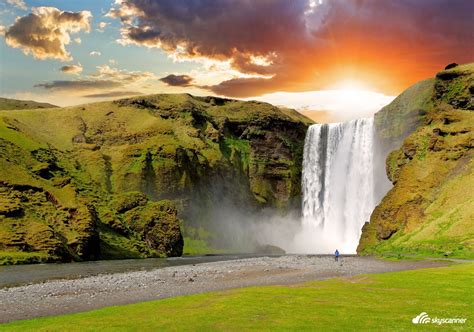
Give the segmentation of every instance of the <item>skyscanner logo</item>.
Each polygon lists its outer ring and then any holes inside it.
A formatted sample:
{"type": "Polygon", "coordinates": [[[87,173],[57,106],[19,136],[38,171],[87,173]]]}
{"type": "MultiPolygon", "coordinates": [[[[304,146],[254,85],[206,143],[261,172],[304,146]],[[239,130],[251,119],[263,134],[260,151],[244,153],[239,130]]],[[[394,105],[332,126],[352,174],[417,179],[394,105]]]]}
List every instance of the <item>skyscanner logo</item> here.
{"type": "Polygon", "coordinates": [[[417,316],[416,317],[412,319],[412,323],[415,324],[427,324],[431,322],[431,319],[426,312],[423,312],[417,316]]]}
{"type": "Polygon", "coordinates": [[[437,318],[439,317],[430,318],[428,314],[425,312],[423,312],[418,315],[412,319],[412,323],[415,324],[435,324],[439,325],[446,324],[464,324],[467,320],[467,318],[437,318]]]}

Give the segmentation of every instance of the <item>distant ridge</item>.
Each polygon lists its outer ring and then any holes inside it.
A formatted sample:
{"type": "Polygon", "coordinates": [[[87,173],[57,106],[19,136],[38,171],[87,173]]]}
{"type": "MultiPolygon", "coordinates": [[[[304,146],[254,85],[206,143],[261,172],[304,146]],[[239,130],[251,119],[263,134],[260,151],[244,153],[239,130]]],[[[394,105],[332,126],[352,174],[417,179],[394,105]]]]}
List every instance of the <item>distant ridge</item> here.
{"type": "Polygon", "coordinates": [[[52,104],[46,103],[42,103],[29,100],[20,100],[4,98],[0,98],[0,110],[9,110],[32,109],[55,108],[59,107],[57,106],[52,104]]]}

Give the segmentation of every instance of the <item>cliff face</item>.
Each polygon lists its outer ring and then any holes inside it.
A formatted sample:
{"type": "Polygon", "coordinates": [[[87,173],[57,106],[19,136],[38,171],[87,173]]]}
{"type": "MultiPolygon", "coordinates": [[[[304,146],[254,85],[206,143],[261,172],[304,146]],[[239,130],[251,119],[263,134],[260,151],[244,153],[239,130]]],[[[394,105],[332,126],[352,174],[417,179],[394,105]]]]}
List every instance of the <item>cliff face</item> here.
{"type": "Polygon", "coordinates": [[[372,253],[426,255],[441,255],[457,257],[474,257],[474,164],[473,157],[474,135],[474,65],[470,64],[457,67],[438,73],[434,79],[421,82],[407,90],[391,104],[380,111],[375,117],[377,133],[381,146],[382,155],[403,139],[401,147],[391,151],[386,160],[387,175],[393,186],[373,212],[370,222],[365,225],[358,249],[359,253],[367,254],[372,253]]]}
{"type": "Polygon", "coordinates": [[[374,153],[375,185],[375,194],[377,199],[384,197],[388,190],[392,187],[392,183],[388,180],[385,169],[386,160],[389,153],[394,150],[400,148],[404,139],[414,131],[423,123],[424,116],[426,115],[430,106],[431,97],[433,93],[435,79],[427,79],[412,86],[397,97],[394,101],[377,112],[374,117],[375,137],[374,153]]]}
{"type": "Polygon", "coordinates": [[[282,210],[299,209],[301,164],[305,132],[310,121],[294,111],[280,109],[269,104],[185,95],[154,95],[73,107],[38,110],[4,111],[0,112],[0,262],[6,263],[129,257],[175,256],[183,253],[183,233],[189,243],[201,246],[213,239],[213,227],[221,221],[212,213],[216,206],[230,204],[234,207],[248,211],[257,211],[267,208],[282,210]]]}

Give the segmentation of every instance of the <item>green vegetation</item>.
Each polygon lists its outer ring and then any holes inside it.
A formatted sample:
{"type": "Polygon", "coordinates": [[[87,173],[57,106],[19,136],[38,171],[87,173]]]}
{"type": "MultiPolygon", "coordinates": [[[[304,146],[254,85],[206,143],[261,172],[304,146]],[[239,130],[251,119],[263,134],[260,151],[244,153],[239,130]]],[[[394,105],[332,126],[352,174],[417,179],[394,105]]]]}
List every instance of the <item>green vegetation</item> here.
{"type": "Polygon", "coordinates": [[[375,124],[377,128],[377,134],[380,141],[390,150],[399,148],[402,143],[404,138],[410,133],[414,131],[423,121],[423,117],[428,111],[431,106],[431,100],[433,92],[435,79],[428,79],[417,83],[405,91],[400,95],[391,103],[375,114],[375,124]]]}
{"type": "Polygon", "coordinates": [[[14,99],[0,98],[0,110],[9,110],[30,109],[36,109],[51,108],[55,108],[59,106],[57,106],[47,103],[41,103],[33,101],[17,100],[14,99]]]}
{"type": "Polygon", "coordinates": [[[221,253],[226,252],[212,247],[210,243],[212,240],[213,234],[201,227],[186,226],[188,227],[183,227],[184,240],[184,244],[183,255],[199,255],[215,253],[221,253]]]}
{"type": "MultiPolygon", "coordinates": [[[[393,257],[404,256],[421,257],[425,256],[442,257],[474,258],[474,162],[473,158],[474,136],[474,106],[472,102],[472,91],[474,84],[474,64],[468,64],[438,73],[423,93],[416,95],[416,105],[425,105],[417,121],[419,125],[408,133],[401,147],[388,155],[387,162],[387,175],[394,185],[371,216],[371,222],[365,226],[359,246],[358,252],[365,254],[375,254],[393,257]]],[[[414,105],[408,102],[413,89],[419,89],[419,84],[409,89],[390,105],[377,114],[376,118],[388,120],[385,124],[377,123],[382,134],[389,132],[382,127],[389,127],[391,118],[396,124],[397,112],[406,113],[414,105]],[[406,108],[400,107],[400,100],[406,100],[406,108]]],[[[399,132],[393,132],[395,140],[401,137],[399,132]]]]}
{"type": "Polygon", "coordinates": [[[220,254],[231,253],[231,250],[228,249],[216,248],[210,245],[208,241],[197,239],[190,237],[184,237],[184,242],[185,244],[183,250],[183,255],[197,255],[216,254],[220,254]]]}
{"type": "Polygon", "coordinates": [[[313,282],[291,286],[276,286],[254,287],[173,298],[124,306],[111,307],[89,312],[14,322],[1,326],[1,331],[64,331],[141,330],[169,330],[173,331],[216,330],[234,331],[249,330],[335,330],[409,330],[421,328],[425,330],[436,330],[449,327],[469,331],[474,328],[472,308],[474,304],[474,263],[447,267],[341,278],[313,282]],[[414,326],[411,320],[422,312],[427,312],[431,318],[467,318],[466,324],[444,325],[428,324],[421,326],[414,326]]]}
{"type": "Polygon", "coordinates": [[[0,251],[0,265],[10,265],[21,264],[40,263],[48,261],[48,256],[43,253],[19,252],[4,252],[0,251]]]}
{"type": "Polygon", "coordinates": [[[145,96],[65,108],[1,111],[0,117],[0,234],[1,264],[40,261],[56,261],[180,255],[183,248],[182,228],[187,237],[186,254],[215,252],[226,248],[215,248],[211,242],[215,237],[193,237],[187,228],[203,229],[213,234],[216,221],[209,211],[222,202],[233,202],[236,209],[278,208],[285,210],[299,207],[302,145],[309,120],[292,110],[282,110],[269,104],[181,94],[145,96]],[[26,259],[17,259],[22,253],[26,259]]]}

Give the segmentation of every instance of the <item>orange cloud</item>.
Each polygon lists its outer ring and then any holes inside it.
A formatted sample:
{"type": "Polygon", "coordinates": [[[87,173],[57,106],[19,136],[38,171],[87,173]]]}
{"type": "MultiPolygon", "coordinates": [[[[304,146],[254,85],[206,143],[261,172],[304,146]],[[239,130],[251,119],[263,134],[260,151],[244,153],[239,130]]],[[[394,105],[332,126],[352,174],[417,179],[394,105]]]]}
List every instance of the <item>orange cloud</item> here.
{"type": "Polygon", "coordinates": [[[454,61],[459,63],[473,61],[474,2],[459,0],[342,0],[324,1],[317,5],[307,0],[246,1],[242,0],[190,0],[186,1],[164,0],[120,0],[108,15],[121,19],[122,26],[120,43],[146,46],[150,48],[160,48],[172,55],[178,54],[183,58],[191,59],[206,57],[213,60],[230,61],[232,68],[243,74],[252,74],[258,77],[236,77],[207,88],[215,93],[232,96],[243,97],[278,91],[305,91],[326,88],[345,78],[360,81],[375,90],[390,94],[396,93],[415,81],[432,75],[446,64],[454,61]]]}

